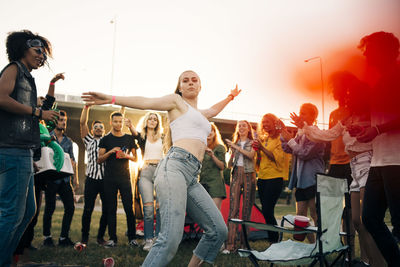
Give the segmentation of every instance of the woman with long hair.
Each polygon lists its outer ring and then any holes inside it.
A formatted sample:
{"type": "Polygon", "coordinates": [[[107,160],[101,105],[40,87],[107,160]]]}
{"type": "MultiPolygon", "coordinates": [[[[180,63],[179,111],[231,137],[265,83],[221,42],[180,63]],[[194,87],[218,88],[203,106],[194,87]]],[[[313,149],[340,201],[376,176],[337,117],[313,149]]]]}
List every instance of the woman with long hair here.
{"type": "Polygon", "coordinates": [[[183,234],[185,212],[203,229],[204,233],[193,254],[188,266],[199,266],[204,262],[213,263],[227,234],[226,226],[221,214],[209,195],[197,180],[207,143],[207,137],[211,130],[208,119],[217,115],[231,101],[241,92],[237,87],[223,100],[217,103],[208,109],[202,110],[197,109],[198,96],[201,86],[199,77],[194,71],[185,71],[180,75],[177,87],[174,94],[156,98],[150,98],[137,96],[129,97],[114,96],[93,92],[84,93],[82,97],[85,101],[94,104],[116,104],[138,109],[167,110],[170,123],[171,136],[173,145],[169,150],[167,154],[160,162],[155,172],[155,186],[157,197],[160,207],[161,226],[159,235],[142,266],[164,266],[168,264],[176,253],[183,234]]]}
{"type": "Polygon", "coordinates": [[[132,125],[128,119],[127,125],[133,135],[137,140],[141,151],[143,164],[140,170],[138,184],[143,206],[144,234],[145,243],[142,250],[149,251],[154,243],[154,237],[157,237],[159,232],[159,208],[156,206],[156,227],[154,233],[154,185],[153,178],[157,165],[164,156],[163,149],[163,139],[164,139],[162,123],[160,115],[155,112],[148,112],[140,119],[136,129],[132,125]]]}
{"type": "Polygon", "coordinates": [[[225,160],[226,148],[221,138],[220,132],[215,124],[211,122],[211,131],[207,139],[207,146],[202,164],[202,168],[200,173],[200,177],[199,181],[210,195],[215,203],[219,210],[221,210],[221,205],[223,200],[226,196],[225,184],[223,179],[222,172],[226,166],[225,160]]]}
{"type": "MultiPolygon", "coordinates": [[[[274,213],[274,209],[283,188],[283,181],[288,180],[288,165],[289,157],[283,150],[281,146],[280,134],[282,122],[273,114],[267,113],[262,118],[257,128],[258,137],[254,140],[253,145],[257,152],[257,161],[258,173],[257,186],[262,207],[262,212],[266,223],[276,225],[277,223],[274,213]]],[[[279,237],[278,233],[270,231],[268,234],[269,241],[273,243],[277,242],[279,237]]]]}
{"type": "MultiPolygon", "coordinates": [[[[240,200],[243,189],[242,220],[249,220],[251,217],[251,210],[255,200],[256,179],[255,175],[254,160],[255,152],[252,147],[253,137],[252,128],[249,122],[245,120],[242,120],[237,122],[235,131],[233,135],[233,140],[226,139],[226,141],[231,150],[231,156],[228,163],[228,167],[232,168],[232,177],[230,185],[230,204],[229,219],[235,218],[239,218],[240,208],[240,200]]],[[[238,225],[228,221],[228,237],[225,248],[222,252],[224,254],[228,254],[235,251],[239,248],[244,245],[243,231],[239,231],[238,225]]]]}

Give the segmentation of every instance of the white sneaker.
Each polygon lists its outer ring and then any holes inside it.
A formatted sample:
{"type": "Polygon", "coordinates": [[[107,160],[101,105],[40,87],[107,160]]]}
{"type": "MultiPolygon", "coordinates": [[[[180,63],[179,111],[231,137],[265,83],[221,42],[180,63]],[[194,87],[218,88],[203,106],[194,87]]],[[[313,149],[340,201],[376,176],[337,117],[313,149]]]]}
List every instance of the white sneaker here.
{"type": "Polygon", "coordinates": [[[147,239],[146,238],[145,243],[143,247],[144,252],[145,251],[149,251],[153,245],[154,242],[153,239],[147,239]]]}
{"type": "Polygon", "coordinates": [[[231,253],[228,249],[224,249],[221,253],[225,255],[227,255],[231,253]]]}
{"type": "Polygon", "coordinates": [[[136,235],[142,237],[144,236],[144,232],[143,231],[138,229],[137,231],[136,229],[136,235]]]}

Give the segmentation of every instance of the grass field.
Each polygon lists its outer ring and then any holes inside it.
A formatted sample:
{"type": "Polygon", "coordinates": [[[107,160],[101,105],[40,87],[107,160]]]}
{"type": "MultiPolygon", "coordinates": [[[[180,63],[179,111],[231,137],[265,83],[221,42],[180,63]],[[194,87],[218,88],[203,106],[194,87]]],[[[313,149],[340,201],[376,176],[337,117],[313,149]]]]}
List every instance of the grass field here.
{"type": "MultiPolygon", "coordinates": [[[[127,245],[128,240],[125,235],[126,227],[126,220],[124,214],[117,214],[117,220],[118,224],[117,228],[118,240],[118,247],[107,249],[97,245],[96,240],[100,212],[94,211],[92,216],[91,235],[87,249],[79,253],[72,248],[66,248],[58,247],[52,248],[42,247],[42,221],[43,207],[35,231],[35,238],[33,244],[39,250],[30,252],[30,257],[33,262],[50,262],[57,263],[61,265],[74,264],[78,264],[93,267],[102,266],[102,259],[108,257],[114,257],[116,267],[135,266],[139,266],[144,260],[147,254],[142,248],[133,248],[127,245]]],[[[192,252],[198,241],[185,241],[182,242],[176,255],[172,261],[168,266],[186,266],[192,256],[192,252]]],[[[215,266],[251,266],[250,261],[235,254],[225,255],[219,254],[215,262],[215,266]]],[[[81,236],[81,224],[82,208],[76,208],[70,232],[70,238],[75,242],[79,241],[81,236]]],[[[53,216],[52,231],[53,241],[57,241],[60,231],[63,212],[62,206],[57,208],[53,216]]],[[[295,209],[293,206],[281,205],[276,206],[276,217],[280,219],[284,214],[295,214],[295,209]]],[[[252,247],[263,251],[267,247],[269,243],[265,241],[250,242],[252,247]]],[[[356,255],[359,255],[359,249],[356,241],[356,255]]],[[[260,266],[268,266],[268,264],[263,264],[260,266]]]]}

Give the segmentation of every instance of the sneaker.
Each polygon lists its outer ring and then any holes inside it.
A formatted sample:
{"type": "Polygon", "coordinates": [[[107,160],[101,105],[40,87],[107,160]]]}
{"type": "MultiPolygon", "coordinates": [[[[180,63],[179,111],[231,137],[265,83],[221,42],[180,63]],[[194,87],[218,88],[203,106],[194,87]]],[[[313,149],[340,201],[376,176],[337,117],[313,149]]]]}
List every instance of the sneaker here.
{"type": "Polygon", "coordinates": [[[43,242],[43,246],[50,247],[55,247],[52,237],[48,237],[46,238],[45,238],[43,242]]]}
{"type": "Polygon", "coordinates": [[[60,238],[58,244],[58,246],[66,247],[71,246],[71,247],[75,245],[74,244],[69,237],[67,237],[63,239],[60,238]]]}
{"type": "Polygon", "coordinates": [[[224,249],[224,251],[223,249],[221,253],[225,255],[227,255],[231,253],[228,249],[224,249]]]}
{"type": "Polygon", "coordinates": [[[146,239],[144,244],[143,249],[145,251],[149,251],[153,245],[153,241],[154,243],[153,239],[146,239]]]}
{"type": "Polygon", "coordinates": [[[136,235],[142,237],[144,236],[144,232],[142,230],[138,229],[137,231],[136,229],[136,235]]]}
{"type": "Polygon", "coordinates": [[[116,247],[117,243],[115,242],[113,241],[115,240],[109,240],[105,242],[104,247],[107,248],[111,248],[116,247]]]}
{"type": "Polygon", "coordinates": [[[101,246],[105,245],[106,241],[102,238],[97,238],[97,244],[99,244],[101,246]]]}
{"type": "Polygon", "coordinates": [[[129,246],[134,247],[138,247],[139,246],[138,242],[134,239],[133,239],[128,242],[129,246]]]}

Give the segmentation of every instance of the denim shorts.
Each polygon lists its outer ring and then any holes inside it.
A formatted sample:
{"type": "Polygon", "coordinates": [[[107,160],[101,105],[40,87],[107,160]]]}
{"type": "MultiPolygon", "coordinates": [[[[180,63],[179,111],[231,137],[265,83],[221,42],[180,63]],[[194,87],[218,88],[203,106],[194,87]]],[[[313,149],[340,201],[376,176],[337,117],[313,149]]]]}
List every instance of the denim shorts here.
{"type": "Polygon", "coordinates": [[[361,188],[365,187],[368,178],[370,167],[372,156],[372,151],[368,151],[357,155],[351,159],[350,164],[352,175],[353,180],[351,184],[350,185],[350,191],[353,192],[359,192],[361,188]]]}

